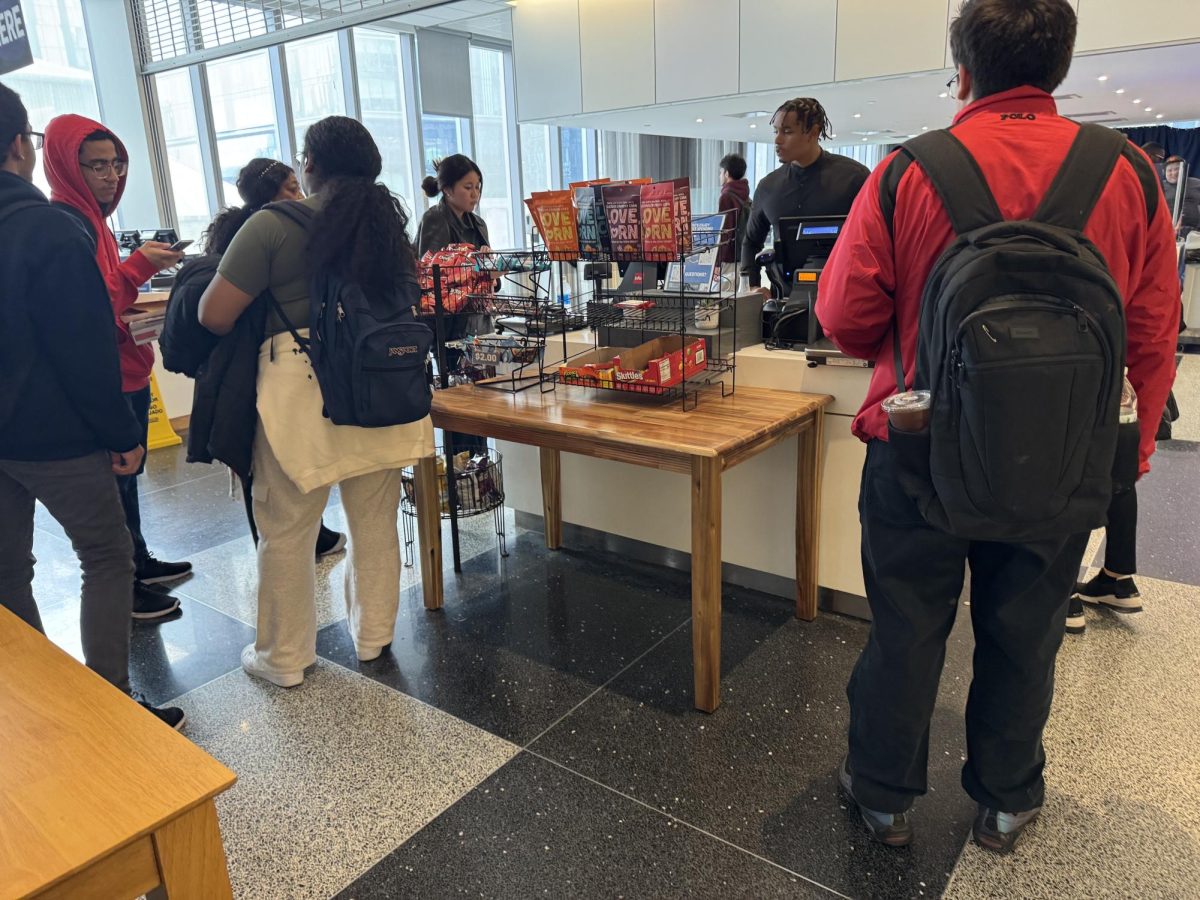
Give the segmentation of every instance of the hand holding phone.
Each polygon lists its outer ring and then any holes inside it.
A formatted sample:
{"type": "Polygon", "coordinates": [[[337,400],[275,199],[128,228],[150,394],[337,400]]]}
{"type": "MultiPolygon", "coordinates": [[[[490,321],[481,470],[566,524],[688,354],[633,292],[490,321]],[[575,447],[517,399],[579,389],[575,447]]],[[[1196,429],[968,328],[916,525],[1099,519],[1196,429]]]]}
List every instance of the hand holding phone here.
{"type": "Polygon", "coordinates": [[[195,242],[192,240],[180,240],[166,249],[172,252],[182,252],[195,242]]]}

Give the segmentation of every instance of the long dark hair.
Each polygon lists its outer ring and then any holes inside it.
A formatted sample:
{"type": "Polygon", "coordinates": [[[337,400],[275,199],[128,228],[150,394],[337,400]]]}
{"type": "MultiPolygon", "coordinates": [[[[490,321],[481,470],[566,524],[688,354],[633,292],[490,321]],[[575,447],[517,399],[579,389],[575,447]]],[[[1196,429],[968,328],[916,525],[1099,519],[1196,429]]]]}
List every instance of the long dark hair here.
{"type": "Polygon", "coordinates": [[[460,181],[471,173],[478,175],[482,187],[483,176],[479,167],[472,159],[462,154],[454,154],[434,162],[434,167],[438,177],[428,176],[422,181],[422,189],[429,198],[436,198],[440,193],[450,190],[460,181]]]}
{"type": "Polygon", "coordinates": [[[236,234],[255,212],[274,200],[281,186],[295,172],[291,167],[280,161],[266,158],[255,158],[240,170],[236,184],[239,195],[244,202],[243,206],[222,209],[206,230],[203,237],[205,252],[209,254],[223,254],[236,234]]]}
{"type": "Polygon", "coordinates": [[[383,167],[380,152],[368,130],[359,121],[343,116],[330,116],[312,125],[305,135],[304,154],[325,202],[310,228],[309,261],[314,271],[323,270],[336,273],[362,287],[368,295],[390,295],[402,277],[415,274],[416,257],[407,233],[408,215],[400,202],[378,178],[383,167]]]}

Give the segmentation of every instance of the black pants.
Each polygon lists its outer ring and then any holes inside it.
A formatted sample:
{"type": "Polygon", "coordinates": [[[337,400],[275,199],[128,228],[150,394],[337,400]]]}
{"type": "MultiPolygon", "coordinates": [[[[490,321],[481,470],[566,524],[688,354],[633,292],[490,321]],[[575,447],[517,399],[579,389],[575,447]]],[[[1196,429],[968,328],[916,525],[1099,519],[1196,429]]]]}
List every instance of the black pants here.
{"type": "Polygon", "coordinates": [[[1117,575],[1133,575],[1137,573],[1136,554],[1136,537],[1138,512],[1136,486],[1119,494],[1114,495],[1109,508],[1105,552],[1104,568],[1117,575]]]}
{"type": "Polygon", "coordinates": [[[963,787],[977,802],[1012,813],[1041,806],[1044,791],[1042,734],[1053,696],[1055,658],[1062,639],[1068,596],[1076,578],[1088,534],[1026,544],[970,542],[929,527],[897,481],[891,447],[884,441],[870,442],[859,501],[864,574],[873,620],[870,635],[847,687],[851,711],[849,750],[856,797],[868,808],[894,814],[908,809],[914,797],[926,792],[929,730],[949,635],[959,608],[966,563],[971,567],[971,611],[975,640],[973,675],[966,711],[968,758],[962,774],[963,787]]]}
{"type": "MultiPolygon", "coordinates": [[[[138,489],[138,477],[144,470],[144,459],[142,466],[134,475],[116,477],[121,502],[125,515],[126,524],[133,542],[134,564],[140,569],[149,556],[147,545],[142,533],[138,489]]],[[[148,438],[148,421],[151,398],[151,389],[147,386],[141,390],[123,394],[126,402],[136,419],[140,429],[142,447],[146,445],[148,438]]]]}

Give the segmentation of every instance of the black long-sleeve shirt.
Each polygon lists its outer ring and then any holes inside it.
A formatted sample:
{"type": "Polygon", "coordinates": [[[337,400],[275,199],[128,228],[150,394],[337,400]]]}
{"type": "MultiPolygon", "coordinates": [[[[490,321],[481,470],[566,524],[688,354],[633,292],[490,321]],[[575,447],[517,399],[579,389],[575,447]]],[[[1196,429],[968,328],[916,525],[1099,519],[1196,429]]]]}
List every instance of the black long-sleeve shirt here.
{"type": "Polygon", "coordinates": [[[741,254],[741,271],[749,275],[750,284],[757,287],[761,282],[760,267],[754,264],[755,257],[762,251],[770,229],[777,228],[780,219],[798,216],[824,216],[847,215],[854,200],[870,173],[861,163],[847,157],[823,151],[817,160],[807,167],[786,163],[763,178],[756,188],[741,254]]]}
{"type": "Polygon", "coordinates": [[[29,461],[70,459],[101,450],[126,453],[141,442],[141,432],[122,394],[116,328],[107,288],[96,263],[93,246],[79,224],[66,213],[52,208],[38,189],[11,172],[0,172],[0,211],[21,201],[36,204],[16,211],[0,224],[0,367],[0,459],[29,461]]]}

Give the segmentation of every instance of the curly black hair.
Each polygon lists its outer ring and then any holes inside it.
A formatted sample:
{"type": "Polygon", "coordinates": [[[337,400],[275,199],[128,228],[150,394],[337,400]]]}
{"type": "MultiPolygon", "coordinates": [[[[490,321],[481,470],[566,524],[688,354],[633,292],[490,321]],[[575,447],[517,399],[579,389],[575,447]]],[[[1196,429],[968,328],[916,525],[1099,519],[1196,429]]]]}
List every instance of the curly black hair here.
{"type": "Polygon", "coordinates": [[[331,271],[360,286],[368,296],[389,296],[402,279],[415,275],[416,256],[407,232],[409,216],[398,198],[383,184],[377,181],[383,167],[380,152],[369,131],[359,121],[343,116],[330,116],[312,125],[305,134],[304,156],[325,200],[312,225],[308,259],[314,271],[331,271]]]}
{"type": "Polygon", "coordinates": [[[830,138],[832,131],[832,126],[826,112],[820,102],[814,98],[804,97],[798,97],[785,102],[777,109],[775,115],[782,113],[785,118],[788,112],[795,114],[802,131],[807,132],[816,126],[820,126],[818,138],[822,140],[830,138]]]}
{"type": "Polygon", "coordinates": [[[295,172],[291,167],[277,160],[256,157],[240,170],[236,184],[238,192],[245,204],[241,207],[223,208],[205,231],[203,237],[204,251],[209,254],[223,254],[236,234],[255,212],[274,200],[281,186],[295,172]]]}

